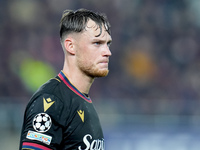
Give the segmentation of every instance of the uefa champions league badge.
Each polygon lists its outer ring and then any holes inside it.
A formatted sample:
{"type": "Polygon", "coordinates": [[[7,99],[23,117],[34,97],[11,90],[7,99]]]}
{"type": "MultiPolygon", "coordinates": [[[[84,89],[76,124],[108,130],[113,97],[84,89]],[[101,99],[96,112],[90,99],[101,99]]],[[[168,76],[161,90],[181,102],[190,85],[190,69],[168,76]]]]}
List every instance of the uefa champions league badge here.
{"type": "Polygon", "coordinates": [[[43,133],[48,131],[50,128],[52,124],[51,118],[48,114],[44,113],[40,113],[36,115],[33,120],[33,127],[35,130],[35,131],[43,133]]]}

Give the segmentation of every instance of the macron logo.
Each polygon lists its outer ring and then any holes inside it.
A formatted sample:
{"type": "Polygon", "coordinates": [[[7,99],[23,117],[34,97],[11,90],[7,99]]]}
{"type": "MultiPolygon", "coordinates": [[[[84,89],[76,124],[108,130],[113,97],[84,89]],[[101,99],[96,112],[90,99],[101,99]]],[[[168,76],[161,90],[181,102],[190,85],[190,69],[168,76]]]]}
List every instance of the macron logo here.
{"type": "Polygon", "coordinates": [[[52,101],[51,98],[46,98],[48,99],[43,98],[44,112],[46,112],[51,106],[51,104],[52,106],[55,101],[52,101]]]}
{"type": "Polygon", "coordinates": [[[80,115],[80,117],[83,123],[84,121],[84,111],[80,110],[78,112],[77,110],[79,117],[80,115]]]}

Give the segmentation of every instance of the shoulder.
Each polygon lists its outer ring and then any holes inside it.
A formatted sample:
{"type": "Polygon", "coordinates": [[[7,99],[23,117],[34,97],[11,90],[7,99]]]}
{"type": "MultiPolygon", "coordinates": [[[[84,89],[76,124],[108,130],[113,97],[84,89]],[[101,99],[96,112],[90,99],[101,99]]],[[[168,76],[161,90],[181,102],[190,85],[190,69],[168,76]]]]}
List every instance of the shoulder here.
{"type": "Polygon", "coordinates": [[[47,103],[51,102],[51,101],[63,103],[65,98],[66,98],[67,95],[71,95],[69,94],[69,90],[68,88],[62,81],[59,77],[58,77],[51,79],[44,84],[34,93],[29,102],[29,104],[36,102],[38,102],[38,101],[43,103],[44,101],[45,99],[47,103]],[[66,93],[68,94],[65,94],[66,93]]]}
{"type": "Polygon", "coordinates": [[[59,94],[59,89],[62,85],[62,84],[61,80],[57,77],[55,78],[53,78],[48,81],[44,84],[37,90],[33,96],[34,97],[41,93],[57,94],[59,94]]]}
{"type": "MultiPolygon", "coordinates": [[[[59,79],[55,78],[50,80],[39,88],[36,92],[31,98],[26,108],[25,116],[27,120],[31,118],[34,118],[37,114],[44,113],[49,115],[53,119],[57,122],[60,122],[61,118],[60,117],[62,116],[63,110],[67,110],[69,107],[69,105],[63,98],[62,90],[66,90],[66,88],[59,79]]],[[[69,100],[71,99],[67,100],[67,101],[71,101],[69,100]]]]}
{"type": "Polygon", "coordinates": [[[59,117],[61,112],[63,109],[63,103],[59,98],[54,95],[46,93],[42,93],[36,97],[32,98],[28,104],[26,108],[25,115],[26,120],[28,120],[34,118],[36,115],[41,114],[48,114],[52,118],[57,121],[59,121],[59,117]]]}

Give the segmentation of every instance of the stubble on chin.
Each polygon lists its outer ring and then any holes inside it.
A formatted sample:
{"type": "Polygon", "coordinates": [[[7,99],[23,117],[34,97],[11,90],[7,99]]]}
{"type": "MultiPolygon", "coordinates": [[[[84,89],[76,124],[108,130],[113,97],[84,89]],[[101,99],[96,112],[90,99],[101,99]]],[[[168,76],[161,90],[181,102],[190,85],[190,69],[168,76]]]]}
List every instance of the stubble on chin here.
{"type": "Polygon", "coordinates": [[[88,76],[93,77],[91,78],[103,77],[107,76],[109,72],[109,70],[105,68],[106,69],[101,69],[97,68],[93,65],[89,65],[79,62],[78,61],[79,68],[82,72],[88,76]]]}
{"type": "Polygon", "coordinates": [[[108,75],[109,71],[108,69],[103,69],[101,70],[97,70],[92,73],[91,72],[91,77],[93,74],[93,77],[104,77],[108,75]]]}

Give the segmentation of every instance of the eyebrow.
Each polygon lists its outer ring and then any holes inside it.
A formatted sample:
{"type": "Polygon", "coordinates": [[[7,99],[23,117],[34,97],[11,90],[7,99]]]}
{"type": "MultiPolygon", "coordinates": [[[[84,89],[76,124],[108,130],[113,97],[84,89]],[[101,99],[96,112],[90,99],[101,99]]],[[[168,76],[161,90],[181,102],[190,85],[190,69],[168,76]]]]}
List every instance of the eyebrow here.
{"type": "Polygon", "coordinates": [[[96,42],[97,42],[97,41],[101,43],[112,43],[112,39],[111,39],[107,41],[108,40],[97,39],[99,38],[95,38],[91,41],[96,42]]]}

